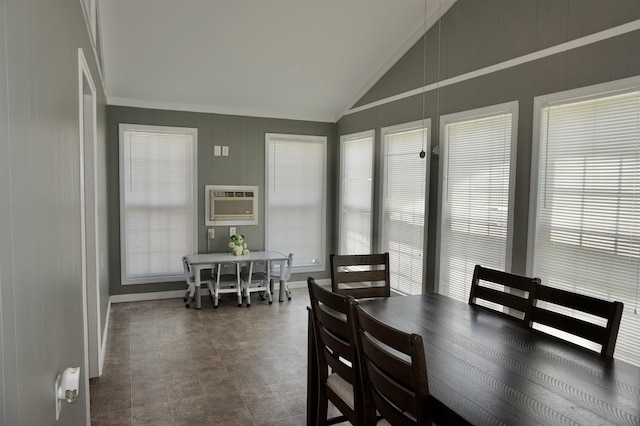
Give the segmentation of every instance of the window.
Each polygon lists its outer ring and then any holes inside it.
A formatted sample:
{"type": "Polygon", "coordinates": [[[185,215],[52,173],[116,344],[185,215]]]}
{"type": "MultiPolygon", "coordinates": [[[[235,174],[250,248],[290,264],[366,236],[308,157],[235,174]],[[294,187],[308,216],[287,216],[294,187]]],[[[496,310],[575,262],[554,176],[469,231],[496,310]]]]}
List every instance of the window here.
{"type": "Polygon", "coordinates": [[[294,254],[294,271],[299,272],[325,271],[325,235],[326,177],[326,155],[327,137],[274,134],[267,134],[265,135],[266,145],[266,206],[265,210],[266,222],[266,249],[294,254]]]}
{"type": "Polygon", "coordinates": [[[390,275],[392,288],[406,294],[421,294],[423,290],[423,244],[425,236],[426,189],[428,185],[427,167],[429,155],[422,159],[419,155],[421,151],[429,152],[429,140],[428,136],[430,121],[426,120],[382,129],[383,155],[383,185],[381,229],[381,251],[390,253],[390,275]]]}
{"type": "Polygon", "coordinates": [[[475,264],[510,272],[511,228],[513,178],[512,167],[514,159],[517,122],[517,102],[490,107],[443,116],[441,124],[443,139],[441,145],[441,193],[438,244],[439,249],[438,268],[438,292],[464,301],[468,299],[475,264]]]}
{"type": "Polygon", "coordinates": [[[121,240],[122,284],[131,284],[176,281],[183,276],[182,255],[197,252],[195,234],[197,205],[195,195],[197,129],[120,124],[120,184],[121,240]]]}
{"type": "Polygon", "coordinates": [[[372,224],[371,219],[372,197],[373,149],[374,131],[368,131],[360,133],[341,137],[341,170],[340,178],[341,182],[340,207],[340,243],[339,254],[364,254],[371,253],[371,240],[372,224]]]}
{"type": "Polygon", "coordinates": [[[615,356],[640,365],[640,318],[637,314],[640,282],[640,79],[636,78],[537,98],[535,102],[535,125],[533,163],[531,232],[528,265],[531,273],[541,278],[544,284],[608,300],[620,301],[625,304],[615,352],[615,356]]]}

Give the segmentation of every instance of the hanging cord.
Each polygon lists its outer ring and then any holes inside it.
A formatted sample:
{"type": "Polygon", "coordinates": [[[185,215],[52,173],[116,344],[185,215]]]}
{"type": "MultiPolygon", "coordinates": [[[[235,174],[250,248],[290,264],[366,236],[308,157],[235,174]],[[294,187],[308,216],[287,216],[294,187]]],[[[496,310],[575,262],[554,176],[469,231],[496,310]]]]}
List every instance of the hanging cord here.
{"type": "MultiPolygon", "coordinates": [[[[437,40],[438,44],[437,57],[436,97],[436,112],[435,116],[436,124],[437,126],[440,115],[440,90],[441,46],[441,35],[442,1],[438,0],[438,31],[437,40]]],[[[427,17],[426,11],[427,9],[425,0],[425,26],[424,49],[423,78],[423,128],[425,129],[424,123],[425,119],[426,85],[426,37],[427,17]]],[[[424,150],[424,143],[426,139],[426,132],[424,129],[423,132],[423,149],[420,154],[421,159],[427,155],[424,150]]],[[[439,155],[439,145],[433,148],[432,152],[435,156],[439,155]]]]}
{"type": "Polygon", "coordinates": [[[437,65],[436,93],[436,119],[438,124],[440,117],[439,111],[440,107],[440,81],[441,59],[441,26],[442,12],[441,8],[442,4],[442,0],[438,0],[438,42],[437,65]]]}
{"type": "Polygon", "coordinates": [[[422,114],[421,118],[422,122],[421,130],[422,136],[422,149],[419,154],[420,158],[426,158],[425,145],[426,134],[425,127],[425,117],[426,89],[426,61],[427,39],[427,0],[424,0],[424,22],[423,45],[423,63],[422,72],[423,76],[422,81],[422,114]]]}
{"type": "MultiPolygon", "coordinates": [[[[638,170],[640,166],[640,107],[639,109],[638,118],[636,128],[636,136],[635,165],[634,188],[633,186],[634,201],[632,205],[632,218],[633,223],[636,223],[636,206],[639,201],[638,199],[640,195],[638,189],[638,184],[640,180],[640,176],[638,176],[638,170]]],[[[636,261],[636,279],[635,298],[634,315],[638,314],[639,293],[640,287],[640,262],[636,261]]],[[[636,238],[635,231],[638,226],[632,226],[632,235],[631,240],[632,244],[636,242],[636,238]]],[[[640,91],[638,97],[638,105],[640,105],[640,91]]],[[[631,262],[632,256],[629,256],[627,261],[631,262]]]]}

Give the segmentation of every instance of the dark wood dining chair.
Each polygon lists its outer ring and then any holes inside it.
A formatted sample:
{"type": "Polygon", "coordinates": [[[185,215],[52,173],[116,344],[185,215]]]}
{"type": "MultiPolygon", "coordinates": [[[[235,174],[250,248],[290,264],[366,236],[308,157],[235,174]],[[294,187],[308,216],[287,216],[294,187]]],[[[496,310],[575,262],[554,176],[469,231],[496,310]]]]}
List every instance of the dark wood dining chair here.
{"type": "Polygon", "coordinates": [[[613,357],[623,309],[623,302],[608,301],[556,288],[540,285],[536,291],[531,318],[531,325],[540,324],[556,329],[601,345],[600,356],[608,358],[613,357]],[[600,318],[603,325],[574,317],[557,311],[554,305],[588,314],[600,318]]]}
{"type": "Polygon", "coordinates": [[[378,320],[369,314],[357,302],[352,305],[354,312],[354,332],[360,363],[361,378],[364,395],[364,425],[377,425],[378,413],[384,420],[379,423],[402,426],[431,424],[431,407],[427,376],[427,369],[422,337],[417,334],[410,334],[394,328],[378,320]]]}
{"type": "Polygon", "coordinates": [[[476,265],[474,271],[469,299],[468,303],[508,318],[518,320],[528,326],[530,319],[535,289],[541,282],[539,278],[531,278],[484,267],[476,265]],[[478,303],[479,299],[490,303],[478,303]]]}
{"type": "Polygon", "coordinates": [[[330,257],[332,290],[333,292],[352,296],[357,299],[363,298],[384,297],[390,297],[390,280],[389,257],[388,253],[380,254],[344,255],[338,255],[332,254],[330,257]]]}
{"type": "Polygon", "coordinates": [[[317,419],[309,419],[308,424],[321,425],[333,424],[348,421],[355,425],[362,424],[362,395],[355,344],[352,337],[353,328],[352,321],[352,311],[348,306],[355,301],[352,297],[330,292],[319,285],[310,276],[307,280],[311,304],[311,317],[313,321],[317,366],[308,366],[308,368],[316,368],[319,382],[317,419]],[[343,415],[328,419],[328,404],[329,400],[343,415]]]}

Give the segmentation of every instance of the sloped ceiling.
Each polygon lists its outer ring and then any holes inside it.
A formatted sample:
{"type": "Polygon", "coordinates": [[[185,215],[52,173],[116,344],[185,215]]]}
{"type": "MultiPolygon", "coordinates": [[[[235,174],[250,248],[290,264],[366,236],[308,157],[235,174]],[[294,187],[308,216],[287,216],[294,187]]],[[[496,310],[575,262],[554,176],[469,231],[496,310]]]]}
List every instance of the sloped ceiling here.
{"type": "Polygon", "coordinates": [[[367,89],[421,37],[425,29],[436,21],[443,8],[438,0],[399,0],[99,0],[99,15],[107,99],[109,104],[267,117],[333,122],[365,93],[367,89]]]}

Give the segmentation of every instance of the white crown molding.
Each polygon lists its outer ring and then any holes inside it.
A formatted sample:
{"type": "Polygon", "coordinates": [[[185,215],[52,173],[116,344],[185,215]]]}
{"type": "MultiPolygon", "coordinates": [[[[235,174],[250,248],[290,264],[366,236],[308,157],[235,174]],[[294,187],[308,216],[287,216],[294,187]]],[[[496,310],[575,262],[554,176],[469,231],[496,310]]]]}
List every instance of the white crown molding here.
{"type": "Polygon", "coordinates": [[[153,109],[194,112],[244,116],[252,117],[295,120],[305,121],[324,122],[335,123],[334,117],[330,115],[318,115],[287,111],[282,111],[245,108],[227,107],[214,105],[184,104],[179,103],[150,101],[128,98],[124,98],[107,96],[107,105],[153,109]]]}

